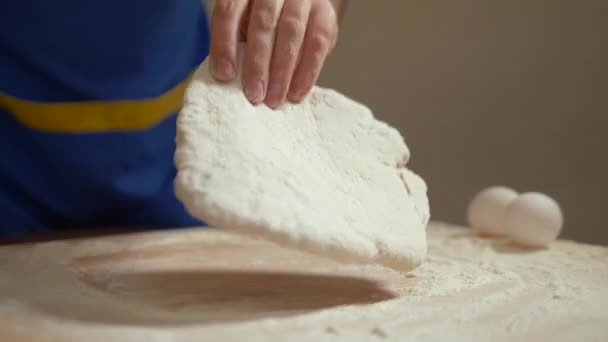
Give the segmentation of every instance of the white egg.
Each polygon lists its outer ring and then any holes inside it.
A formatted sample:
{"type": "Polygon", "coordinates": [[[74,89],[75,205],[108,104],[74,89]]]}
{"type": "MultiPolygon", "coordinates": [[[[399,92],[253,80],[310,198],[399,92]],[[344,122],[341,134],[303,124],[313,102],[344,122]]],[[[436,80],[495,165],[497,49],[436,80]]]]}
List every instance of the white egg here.
{"type": "Polygon", "coordinates": [[[502,186],[495,186],[486,189],[478,193],[472,200],[467,210],[467,219],[470,226],[475,232],[484,235],[505,235],[506,232],[503,226],[504,218],[508,204],[515,199],[519,195],[516,191],[510,188],[502,186]]]}
{"type": "Polygon", "coordinates": [[[563,214],[557,202],[545,194],[530,192],[521,195],[509,204],[505,217],[504,225],[510,239],[519,244],[532,247],[541,247],[546,246],[557,238],[561,231],[563,223],[563,214]]]}

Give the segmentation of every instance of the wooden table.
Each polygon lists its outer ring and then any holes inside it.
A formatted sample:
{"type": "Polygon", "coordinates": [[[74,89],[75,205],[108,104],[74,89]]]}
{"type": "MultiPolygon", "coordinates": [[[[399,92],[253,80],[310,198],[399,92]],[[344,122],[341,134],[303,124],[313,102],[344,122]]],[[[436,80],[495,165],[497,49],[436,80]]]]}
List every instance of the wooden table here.
{"type": "Polygon", "coordinates": [[[546,250],[521,250],[505,241],[475,238],[462,228],[434,223],[429,226],[429,256],[423,265],[411,273],[403,274],[380,266],[340,264],[320,257],[286,249],[260,240],[247,239],[212,229],[191,229],[123,234],[0,247],[0,341],[269,341],[342,340],[346,341],[389,340],[484,340],[608,341],[608,248],[559,241],[546,250]]]}

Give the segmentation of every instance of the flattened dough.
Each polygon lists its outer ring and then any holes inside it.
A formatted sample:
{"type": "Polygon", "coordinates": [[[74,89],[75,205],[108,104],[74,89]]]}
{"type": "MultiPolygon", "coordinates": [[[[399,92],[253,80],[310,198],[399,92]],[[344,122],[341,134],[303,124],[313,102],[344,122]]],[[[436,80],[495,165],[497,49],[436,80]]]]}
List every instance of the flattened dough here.
{"type": "Polygon", "coordinates": [[[375,119],[368,108],[330,89],[317,87],[299,104],[284,104],[279,110],[272,110],[264,105],[252,106],[245,97],[238,79],[229,84],[216,83],[210,74],[205,61],[196,72],[185,94],[184,105],[178,117],[175,161],[178,172],[175,181],[176,195],[191,214],[213,226],[264,239],[349,262],[379,263],[404,271],[411,270],[422,262],[426,254],[426,226],[430,217],[426,184],[421,178],[405,167],[410,155],[408,148],[397,130],[375,119]]]}

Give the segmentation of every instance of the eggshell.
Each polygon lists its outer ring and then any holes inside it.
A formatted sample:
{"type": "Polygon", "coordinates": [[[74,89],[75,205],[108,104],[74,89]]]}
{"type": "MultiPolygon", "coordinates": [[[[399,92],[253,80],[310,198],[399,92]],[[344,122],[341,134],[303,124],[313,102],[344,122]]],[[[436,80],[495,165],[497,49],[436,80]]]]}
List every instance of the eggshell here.
{"type": "Polygon", "coordinates": [[[512,241],[525,246],[536,247],[543,247],[549,245],[552,241],[556,240],[560,233],[563,225],[563,216],[561,208],[556,201],[547,195],[541,193],[529,192],[519,196],[508,205],[504,221],[504,227],[509,237],[512,241]]]}
{"type": "Polygon", "coordinates": [[[472,200],[467,210],[467,219],[470,226],[475,232],[481,235],[499,236],[507,234],[503,226],[506,209],[510,202],[517,198],[518,194],[515,190],[504,186],[494,186],[483,190],[476,195],[472,200]]]}

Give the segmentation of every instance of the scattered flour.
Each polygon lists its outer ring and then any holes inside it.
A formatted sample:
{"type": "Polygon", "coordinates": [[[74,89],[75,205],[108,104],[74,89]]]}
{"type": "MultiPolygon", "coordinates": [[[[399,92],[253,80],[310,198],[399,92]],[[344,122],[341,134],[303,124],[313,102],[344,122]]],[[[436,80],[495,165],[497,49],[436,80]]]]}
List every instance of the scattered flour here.
{"type": "Polygon", "coordinates": [[[256,240],[211,230],[192,230],[150,233],[143,236],[76,242],[58,242],[18,248],[0,248],[0,341],[44,340],[81,341],[84,335],[88,341],[192,341],[209,340],[294,341],[325,340],[361,341],[377,340],[398,341],[416,340],[445,341],[447,334],[452,341],[542,341],[605,341],[608,334],[608,248],[558,240],[545,250],[520,250],[504,240],[479,239],[463,228],[434,223],[428,227],[429,254],[426,262],[406,275],[391,269],[375,265],[346,265],[256,240]],[[212,279],[203,275],[228,270],[251,273],[244,284],[226,282],[217,288],[209,285],[212,279]],[[382,295],[356,279],[368,279],[392,295],[382,295]],[[318,279],[290,278],[286,274],[325,275],[318,279]],[[337,288],[334,277],[354,277],[337,288]],[[338,297],[346,298],[344,305],[327,306],[338,297]],[[359,303],[358,297],[369,300],[371,304],[359,303]],[[269,305],[276,296],[281,299],[269,305]]]}

